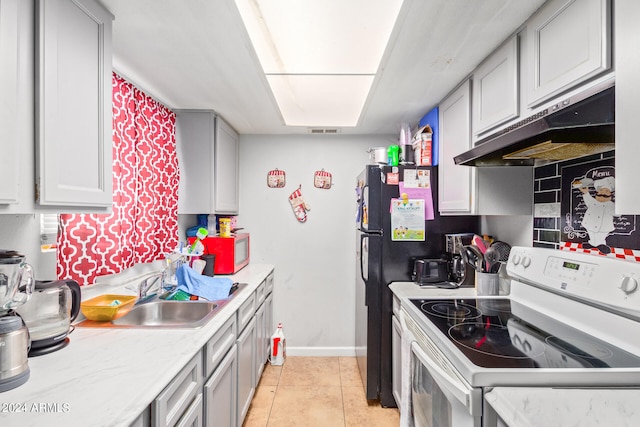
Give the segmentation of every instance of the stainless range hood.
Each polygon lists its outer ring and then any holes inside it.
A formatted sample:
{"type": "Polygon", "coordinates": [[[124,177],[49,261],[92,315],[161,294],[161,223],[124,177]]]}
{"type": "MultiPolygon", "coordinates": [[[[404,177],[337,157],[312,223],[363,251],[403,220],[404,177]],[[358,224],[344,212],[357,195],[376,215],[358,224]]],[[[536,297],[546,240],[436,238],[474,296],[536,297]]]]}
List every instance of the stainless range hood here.
{"type": "Polygon", "coordinates": [[[493,135],[478,141],[473,149],[454,157],[455,164],[474,166],[498,166],[533,165],[536,159],[553,161],[570,159],[614,149],[615,135],[615,91],[614,80],[610,79],[562,101],[493,135]]]}

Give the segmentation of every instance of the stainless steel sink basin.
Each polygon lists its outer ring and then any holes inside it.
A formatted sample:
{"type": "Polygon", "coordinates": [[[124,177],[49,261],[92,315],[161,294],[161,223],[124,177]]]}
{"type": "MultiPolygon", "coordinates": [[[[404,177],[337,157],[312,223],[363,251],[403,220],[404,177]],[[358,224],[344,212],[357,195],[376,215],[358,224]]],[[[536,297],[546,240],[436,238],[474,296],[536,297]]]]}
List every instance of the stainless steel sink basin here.
{"type": "Polygon", "coordinates": [[[229,298],[217,301],[184,301],[164,300],[157,297],[149,301],[137,305],[123,317],[112,321],[101,322],[86,320],[79,322],[76,326],[85,327],[128,328],[188,328],[195,329],[203,326],[215,316],[223,307],[227,303],[245,287],[247,283],[240,283],[229,298]]]}
{"type": "Polygon", "coordinates": [[[196,328],[205,324],[216,314],[217,310],[221,306],[213,302],[187,301],[165,301],[157,300],[134,307],[127,315],[112,322],[114,325],[133,326],[160,327],[185,328],[196,328]]]}

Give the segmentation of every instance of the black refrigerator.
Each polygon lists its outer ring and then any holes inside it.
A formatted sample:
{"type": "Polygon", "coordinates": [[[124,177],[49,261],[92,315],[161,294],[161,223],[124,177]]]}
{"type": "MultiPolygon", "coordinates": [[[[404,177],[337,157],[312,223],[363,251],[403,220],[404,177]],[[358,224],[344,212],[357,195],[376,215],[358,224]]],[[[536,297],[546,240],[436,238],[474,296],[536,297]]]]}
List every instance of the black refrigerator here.
{"type": "Polygon", "coordinates": [[[410,281],[414,258],[440,258],[444,252],[444,233],[479,232],[479,216],[442,216],[438,214],[437,167],[393,166],[368,165],[358,177],[356,190],[358,205],[356,220],[356,318],[355,345],[359,371],[365,388],[366,398],[370,400],[379,400],[383,407],[397,407],[392,391],[392,294],[388,286],[391,282],[410,281]],[[434,215],[432,220],[424,220],[424,241],[397,241],[392,239],[392,223],[391,206],[392,200],[400,198],[399,182],[404,183],[404,177],[414,173],[429,176],[434,215]]]}

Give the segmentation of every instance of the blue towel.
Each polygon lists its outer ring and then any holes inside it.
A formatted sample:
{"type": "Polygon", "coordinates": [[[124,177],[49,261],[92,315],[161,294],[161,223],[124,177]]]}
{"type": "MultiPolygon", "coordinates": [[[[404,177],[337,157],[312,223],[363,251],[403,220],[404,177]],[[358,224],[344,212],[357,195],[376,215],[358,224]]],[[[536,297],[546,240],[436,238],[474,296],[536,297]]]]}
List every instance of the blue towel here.
{"type": "Polygon", "coordinates": [[[176,276],[178,284],[177,290],[182,290],[192,295],[196,295],[210,301],[220,300],[228,298],[233,282],[230,278],[222,277],[213,277],[202,275],[198,273],[186,264],[182,264],[176,271],[176,276]]]}

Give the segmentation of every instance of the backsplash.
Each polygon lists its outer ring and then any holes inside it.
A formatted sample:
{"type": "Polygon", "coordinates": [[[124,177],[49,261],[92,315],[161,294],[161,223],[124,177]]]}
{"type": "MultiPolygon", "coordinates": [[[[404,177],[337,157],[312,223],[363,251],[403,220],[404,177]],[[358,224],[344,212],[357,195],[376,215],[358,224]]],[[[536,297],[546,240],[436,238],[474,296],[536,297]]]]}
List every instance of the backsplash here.
{"type": "Polygon", "coordinates": [[[540,166],[534,167],[534,209],[533,232],[533,246],[559,249],[561,245],[562,223],[561,203],[562,199],[562,168],[593,161],[615,158],[615,151],[608,152],[566,161],[551,163],[540,166]]]}
{"type": "MultiPolygon", "coordinates": [[[[550,163],[534,168],[534,207],[533,230],[533,246],[557,249],[583,250],[587,251],[589,235],[581,226],[586,207],[582,202],[580,195],[577,189],[579,181],[575,181],[576,171],[582,172],[594,165],[596,170],[608,167],[613,171],[614,150],[604,153],[561,162],[550,163]],[[574,212],[568,213],[568,203],[572,204],[574,212]],[[565,192],[564,201],[562,191],[563,187],[565,192]],[[572,186],[571,179],[577,184],[572,186]],[[571,233],[579,229],[580,233],[571,233]]],[[[620,232],[620,218],[616,217],[616,231],[607,237],[607,241],[611,246],[619,248],[627,248],[623,251],[614,249],[615,257],[635,258],[638,253],[639,245],[635,236],[635,223],[640,217],[636,216],[621,217],[626,224],[632,223],[633,230],[627,233],[620,232]]],[[[599,253],[595,247],[591,252],[599,253]]]]}

